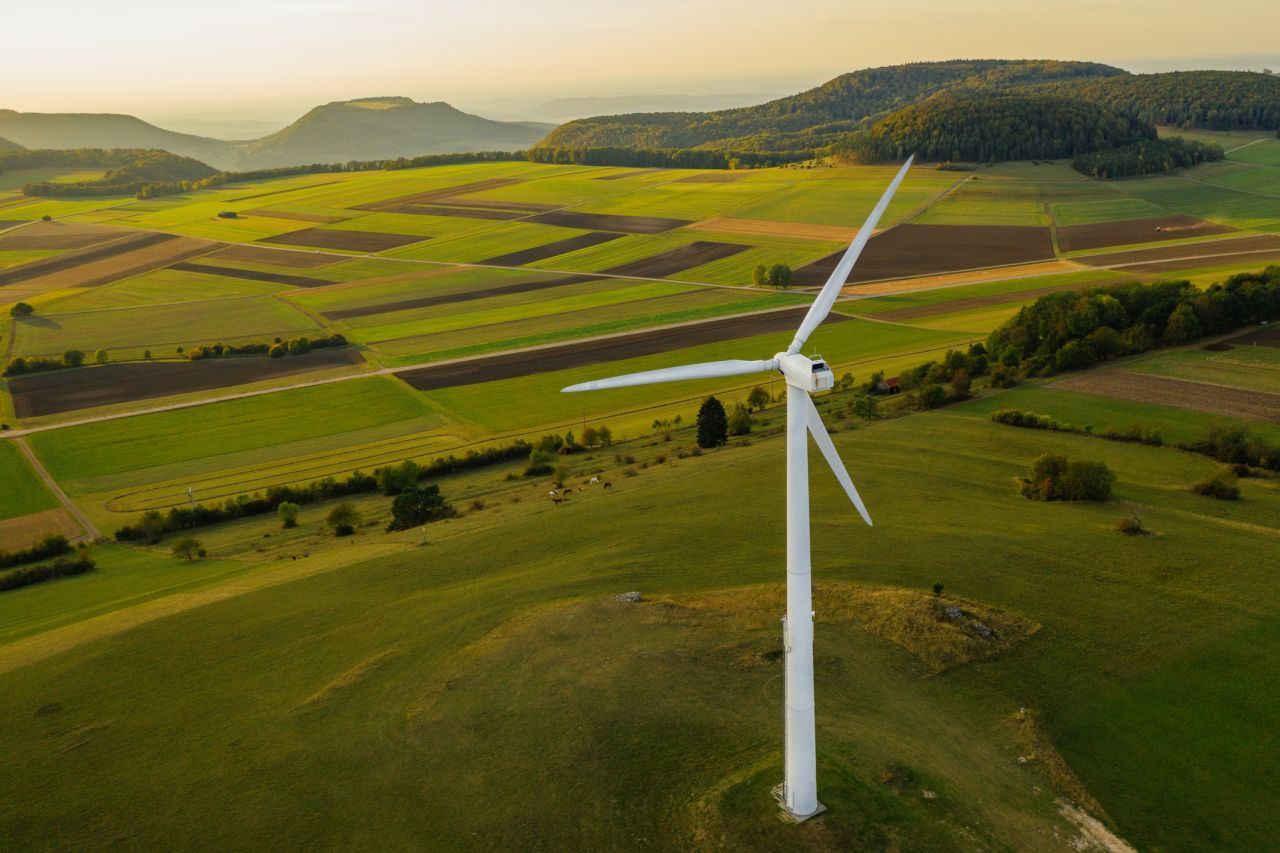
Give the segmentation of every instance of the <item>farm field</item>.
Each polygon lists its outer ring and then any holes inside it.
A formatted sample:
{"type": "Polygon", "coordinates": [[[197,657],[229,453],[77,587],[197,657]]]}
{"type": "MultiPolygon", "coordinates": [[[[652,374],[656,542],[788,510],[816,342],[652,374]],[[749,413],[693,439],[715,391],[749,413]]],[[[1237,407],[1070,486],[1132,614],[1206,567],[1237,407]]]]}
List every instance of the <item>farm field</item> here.
{"type": "Polygon", "coordinates": [[[855,388],[815,397],[878,526],[863,528],[826,472],[813,473],[820,788],[829,816],[789,828],[765,805],[781,764],[779,649],[783,385],[773,376],[743,376],[567,395],[559,389],[588,379],[691,362],[772,356],[786,341],[894,170],[859,166],[716,171],[488,163],[293,176],[148,199],[0,199],[0,221],[55,217],[0,234],[0,352],[8,359],[107,350],[108,364],[0,379],[0,481],[0,535],[81,530],[10,440],[21,436],[72,503],[109,539],[120,526],[197,502],[217,507],[268,489],[606,428],[613,442],[550,458],[549,473],[526,473],[529,457],[432,476],[457,513],[429,526],[388,534],[392,497],[372,490],[348,498],[362,519],[336,539],[325,522],[336,499],[303,504],[293,529],[269,513],[94,549],[95,571],[0,594],[0,743],[16,772],[0,775],[0,848],[31,849],[110,838],[127,847],[291,845],[468,848],[477,835],[507,848],[931,849],[1060,849],[1081,844],[1085,812],[1139,850],[1260,849],[1272,836],[1264,790],[1276,756],[1259,735],[1280,723],[1266,697],[1278,629],[1275,574],[1256,556],[1274,547],[1280,498],[1270,473],[1239,478],[1240,500],[1219,502],[1191,493],[1220,463],[1177,448],[1228,422],[1280,443],[1280,348],[1261,326],[1205,348],[1165,349],[996,391],[980,380],[973,399],[936,411],[914,411],[911,393],[879,398],[879,417],[855,408],[857,388],[969,347],[1039,296],[1080,288],[1189,276],[1201,287],[1280,258],[1280,195],[1267,139],[1229,134],[1230,159],[1166,177],[1107,182],[1085,179],[1063,162],[912,170],[826,324],[806,344],[855,388]],[[1118,476],[1113,500],[1099,504],[1025,501],[1016,480],[1044,452],[1106,462],[1118,476]],[[695,450],[692,423],[712,392],[732,411],[758,386],[768,397],[747,432],[719,450],[695,450]],[[298,355],[186,360],[178,348],[339,335],[350,345],[298,355]],[[965,608],[998,628],[997,646],[945,633],[938,602],[965,608]],[[1094,434],[1018,429],[989,420],[999,407],[1045,413],[1094,434]],[[757,264],[794,270],[790,289],[753,284],[757,264]],[[1136,427],[1162,436],[1163,448],[1103,439],[1136,427]],[[189,531],[209,553],[189,563],[168,552],[189,531]],[[1120,536],[1116,522],[1138,516],[1152,536],[1120,536]],[[939,664],[942,642],[981,651],[939,664]],[[20,298],[35,306],[32,317],[6,316],[20,298]],[[573,498],[547,500],[561,481],[573,498]]]}

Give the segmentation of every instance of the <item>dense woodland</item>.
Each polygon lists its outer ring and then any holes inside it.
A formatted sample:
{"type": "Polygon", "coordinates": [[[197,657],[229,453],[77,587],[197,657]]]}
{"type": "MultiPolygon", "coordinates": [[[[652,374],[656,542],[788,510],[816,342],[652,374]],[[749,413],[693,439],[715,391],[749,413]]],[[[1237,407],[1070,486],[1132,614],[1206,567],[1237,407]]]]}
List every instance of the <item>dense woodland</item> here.
{"type": "Polygon", "coordinates": [[[1073,161],[1073,168],[1091,177],[1113,179],[1148,174],[1168,173],[1176,169],[1190,167],[1201,163],[1222,160],[1225,155],[1221,146],[1174,137],[1160,140],[1145,140],[1131,145],[1078,155],[1073,161]]]}
{"type": "Polygon", "coordinates": [[[1084,101],[1042,94],[975,92],[946,92],[898,111],[874,125],[869,131],[850,136],[834,153],[863,161],[900,160],[913,153],[927,161],[993,161],[1061,158],[1156,139],[1156,130],[1148,124],[1084,101]]]}
{"type": "Polygon", "coordinates": [[[1187,71],[1155,74],[1114,76],[1105,78],[1043,84],[1043,90],[1064,96],[1086,99],[1154,124],[1221,130],[1280,129],[1280,76],[1249,72],[1209,71],[1187,71]]]}
{"type": "Polygon", "coordinates": [[[565,148],[630,148],[645,149],[706,148],[770,154],[791,151],[813,151],[840,141],[843,136],[864,126],[866,121],[913,103],[945,88],[956,87],[988,89],[1067,79],[1087,78],[1124,73],[1118,69],[1096,63],[1007,60],[961,60],[945,62],[914,63],[862,70],[842,75],[812,90],[759,105],[713,112],[632,114],[581,119],[560,126],[539,143],[538,147],[565,148]]]}

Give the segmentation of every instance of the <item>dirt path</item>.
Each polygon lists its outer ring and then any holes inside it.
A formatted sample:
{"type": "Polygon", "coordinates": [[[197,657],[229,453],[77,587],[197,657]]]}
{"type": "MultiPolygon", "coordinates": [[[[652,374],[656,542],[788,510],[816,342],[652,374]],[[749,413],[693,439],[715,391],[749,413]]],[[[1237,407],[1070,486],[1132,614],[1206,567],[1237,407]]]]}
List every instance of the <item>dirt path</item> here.
{"type": "Polygon", "coordinates": [[[403,551],[412,546],[401,543],[354,544],[350,547],[339,548],[316,556],[264,567],[244,576],[195,592],[169,595],[21,639],[0,647],[0,675],[90,643],[96,643],[157,619],[252,592],[347,566],[360,561],[403,551]]]}
{"type": "Polygon", "coordinates": [[[100,536],[100,532],[88,517],[84,515],[78,507],[51,476],[40,460],[27,444],[24,438],[20,437],[13,439],[20,450],[45,484],[71,516],[75,519],[84,531],[84,535],[80,539],[94,540],[100,536]]]}

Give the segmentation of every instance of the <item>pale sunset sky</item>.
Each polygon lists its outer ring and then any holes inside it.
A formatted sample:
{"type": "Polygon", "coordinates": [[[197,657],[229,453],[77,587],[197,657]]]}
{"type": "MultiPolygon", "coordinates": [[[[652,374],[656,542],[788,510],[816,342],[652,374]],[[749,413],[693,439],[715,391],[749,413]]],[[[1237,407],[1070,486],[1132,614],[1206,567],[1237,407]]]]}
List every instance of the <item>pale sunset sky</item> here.
{"type": "Polygon", "coordinates": [[[1052,4],[1013,0],[916,0],[911,3],[817,0],[759,3],[736,0],[543,0],[111,0],[4,4],[5,47],[0,53],[0,107],[28,111],[126,111],[192,115],[218,109],[271,115],[330,100],[373,95],[399,95],[464,104],[499,104],[577,95],[799,91],[848,70],[910,61],[958,58],[1049,58],[1103,61],[1137,71],[1211,67],[1280,69],[1280,1],[1240,0],[1217,4],[1179,0],[1061,0],[1052,4]]]}

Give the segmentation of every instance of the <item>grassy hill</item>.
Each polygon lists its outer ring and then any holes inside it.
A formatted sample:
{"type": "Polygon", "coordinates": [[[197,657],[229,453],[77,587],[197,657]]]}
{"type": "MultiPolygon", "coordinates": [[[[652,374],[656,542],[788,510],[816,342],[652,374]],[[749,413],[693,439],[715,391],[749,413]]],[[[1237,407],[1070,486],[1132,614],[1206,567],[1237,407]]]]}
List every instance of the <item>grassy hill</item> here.
{"type": "Polygon", "coordinates": [[[756,106],[712,112],[634,114],[583,119],[564,124],[541,141],[540,146],[563,147],[722,148],[738,151],[785,151],[817,148],[830,144],[862,126],[865,120],[902,108],[943,89],[958,87],[1005,87],[1056,80],[1099,77],[1125,73],[1119,69],[1095,63],[1036,60],[960,60],[943,62],[915,63],[860,70],[840,76],[812,90],[756,106]]]}
{"type": "Polygon", "coordinates": [[[444,102],[419,103],[403,96],[334,102],[317,107],[284,129],[247,145],[241,159],[257,168],[317,162],[339,162],[355,159],[380,159],[424,154],[492,150],[519,150],[533,144],[550,126],[531,122],[500,122],[465,113],[444,102]]]}
{"type": "Polygon", "coordinates": [[[7,139],[0,138],[0,152],[17,151],[23,150],[23,146],[17,144],[7,139]]]}
{"type": "Polygon", "coordinates": [[[224,167],[233,162],[236,150],[234,143],[165,130],[133,116],[117,114],[65,113],[25,113],[12,110],[0,110],[0,136],[29,149],[159,149],[224,167]]]}

